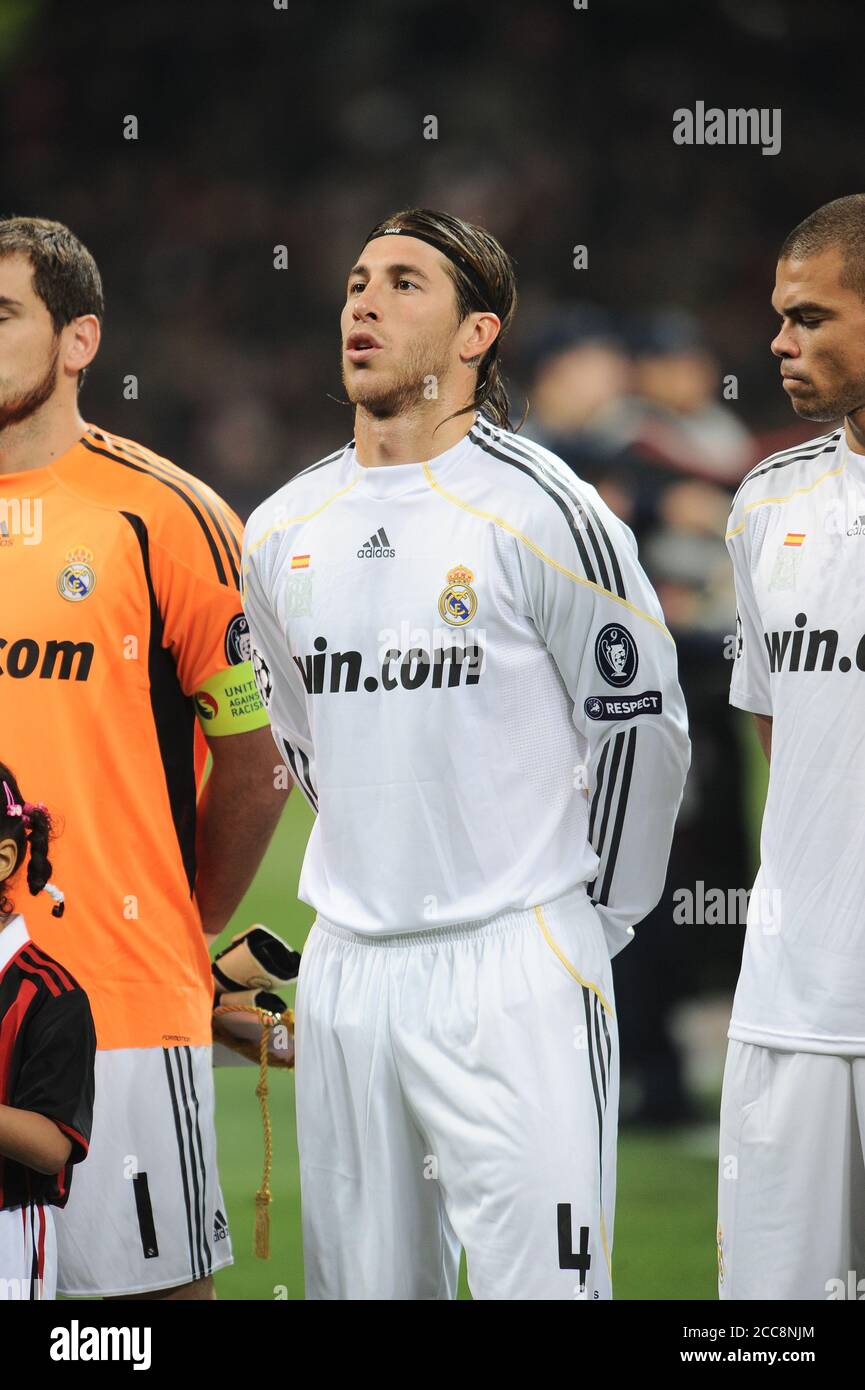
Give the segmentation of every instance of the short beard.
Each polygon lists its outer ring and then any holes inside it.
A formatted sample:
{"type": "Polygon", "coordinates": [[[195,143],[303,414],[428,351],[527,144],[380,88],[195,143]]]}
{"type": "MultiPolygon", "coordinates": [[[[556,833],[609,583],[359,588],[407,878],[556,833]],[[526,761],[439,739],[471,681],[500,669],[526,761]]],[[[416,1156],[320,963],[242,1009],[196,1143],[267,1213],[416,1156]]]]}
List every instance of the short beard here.
{"type": "Polygon", "coordinates": [[[861,408],[861,403],[848,409],[839,401],[825,398],[808,406],[798,406],[793,402],[794,411],[800,418],[817,423],[825,423],[839,420],[848,414],[854,413],[861,408]]]}
{"type": "Polygon", "coordinates": [[[397,379],[379,387],[375,386],[373,380],[363,381],[359,372],[350,388],[344,368],[343,381],[349,401],[354,405],[363,409],[375,418],[383,420],[405,415],[437,399],[437,395],[425,396],[430,378],[440,390],[450,367],[443,352],[437,365],[431,363],[429,346],[418,346],[401,362],[397,379]]]}
{"type": "Polygon", "coordinates": [[[0,430],[20,424],[31,417],[50,400],[56,388],[56,378],[60,347],[58,339],[50,362],[43,376],[33,388],[16,398],[6,401],[0,400],[0,430]]]}
{"type": "Polygon", "coordinates": [[[831,389],[818,395],[813,393],[803,399],[797,399],[795,395],[790,395],[790,402],[796,414],[801,418],[818,423],[832,422],[861,411],[865,405],[865,383],[862,379],[850,378],[833,380],[831,389]]]}

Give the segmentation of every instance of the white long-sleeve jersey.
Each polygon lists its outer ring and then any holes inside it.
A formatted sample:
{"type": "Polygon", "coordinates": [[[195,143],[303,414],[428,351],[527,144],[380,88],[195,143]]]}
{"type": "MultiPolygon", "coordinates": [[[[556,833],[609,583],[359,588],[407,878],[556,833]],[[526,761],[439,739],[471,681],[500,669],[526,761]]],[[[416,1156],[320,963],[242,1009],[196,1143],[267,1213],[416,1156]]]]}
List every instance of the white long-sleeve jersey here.
{"type": "Polygon", "coordinates": [[[745,477],[734,500],[726,540],[734,568],[738,615],[738,640],[729,700],[737,707],[772,718],[770,775],[761,833],[761,865],[748,904],[748,926],[729,1032],[730,1039],[782,1050],[865,1057],[865,856],[862,844],[865,795],[865,456],[850,451],[842,428],[766,458],[745,477]]]}
{"type": "Polygon", "coordinates": [[[361,934],[407,932],[471,921],[548,902],[584,883],[602,918],[613,955],[660,897],[689,758],[686,712],[678,681],[675,649],[655,594],[639,564],[633,534],[559,458],[478,416],[459,443],[427,462],[369,468],[358,461],[353,443],[298,474],[253,512],[245,531],[242,590],[257,676],[280,753],[316,813],[302,869],[298,896],[331,922],[361,934]]]}

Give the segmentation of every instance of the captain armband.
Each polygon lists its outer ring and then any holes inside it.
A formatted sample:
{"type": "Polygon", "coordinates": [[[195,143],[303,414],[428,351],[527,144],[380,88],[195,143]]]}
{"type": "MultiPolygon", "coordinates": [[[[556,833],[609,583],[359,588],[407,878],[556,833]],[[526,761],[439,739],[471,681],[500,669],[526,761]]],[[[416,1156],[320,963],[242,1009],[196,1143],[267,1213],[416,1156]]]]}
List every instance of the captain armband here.
{"type": "Polygon", "coordinates": [[[218,736],[251,731],[269,725],[269,717],[260,697],[251,659],[231,666],[211,676],[194,691],[193,698],[197,715],[203,731],[209,736],[218,736]]]}

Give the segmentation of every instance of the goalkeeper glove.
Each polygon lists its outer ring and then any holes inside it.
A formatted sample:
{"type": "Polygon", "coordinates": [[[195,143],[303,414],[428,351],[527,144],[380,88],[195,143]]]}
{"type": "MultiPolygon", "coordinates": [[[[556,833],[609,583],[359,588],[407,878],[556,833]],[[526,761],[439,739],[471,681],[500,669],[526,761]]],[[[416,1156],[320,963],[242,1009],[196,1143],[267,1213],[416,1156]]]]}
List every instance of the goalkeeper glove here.
{"type": "Polygon", "coordinates": [[[292,1067],[294,1062],[293,1015],[275,989],[284,987],[296,980],[301,956],[266,927],[257,924],[233,938],[230,945],[217,954],[212,963],[214,982],[214,1007],[213,1026],[214,1040],[220,1042],[251,1061],[258,1061],[262,1022],[255,1009],[262,1009],[279,1017],[280,1023],[269,1030],[268,1061],[270,1065],[292,1067]]]}

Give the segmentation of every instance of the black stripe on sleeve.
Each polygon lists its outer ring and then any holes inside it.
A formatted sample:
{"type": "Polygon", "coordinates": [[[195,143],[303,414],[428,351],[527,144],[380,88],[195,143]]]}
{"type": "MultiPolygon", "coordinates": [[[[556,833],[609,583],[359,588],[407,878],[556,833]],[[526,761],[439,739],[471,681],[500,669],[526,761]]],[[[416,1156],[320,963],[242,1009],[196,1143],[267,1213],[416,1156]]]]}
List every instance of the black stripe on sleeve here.
{"type": "Polygon", "coordinates": [[[70,985],[65,982],[58,973],[56,964],[42,952],[34,951],[29,946],[20,952],[19,960],[42,973],[56,986],[58,994],[69,993],[70,985]]]}
{"type": "Polygon", "coordinates": [[[608,851],[606,867],[600,892],[597,896],[597,901],[603,904],[608,903],[626,813],[636,749],[637,729],[632,727],[627,736],[627,750],[623,770],[621,787],[613,832],[608,851]]]}
{"type": "Polygon", "coordinates": [[[291,481],[300,477],[304,477],[325,466],[336,461],[341,458],[348,448],[354,447],[355,441],[353,438],[347,445],[328,456],[310,465],[293,475],[291,481]]]}
{"type": "Polygon", "coordinates": [[[582,529],[575,521],[572,511],[563,498],[539,476],[535,468],[529,466],[495,447],[482,436],[472,431],[468,431],[474,442],[482,450],[526,474],[542,488],[555,503],[564,516],[574,538],[586,578],[593,583],[598,583],[582,533],[582,529]]]}
{"type": "MultiPolygon", "coordinates": [[[[596,845],[593,840],[593,847],[600,860],[603,860],[603,853],[610,813],[615,796],[619,767],[625,740],[625,735],[622,731],[614,736],[612,757],[610,771],[604,798],[602,818],[596,845]]],[[[589,886],[588,890],[591,897],[595,899],[596,878],[589,886]]]]}
{"type": "Polygon", "coordinates": [[[603,524],[595,509],[590,502],[586,499],[585,506],[595,521],[609,555],[615,584],[615,590],[620,597],[626,598],[625,584],[617,552],[606,528],[603,524]]]}
{"type": "Polygon", "coordinates": [[[94,431],[94,436],[100,438],[108,445],[112,444],[139,459],[146,469],[161,479],[171,479],[190,490],[210,516],[224,549],[236,583],[239,581],[240,548],[225,509],[224,503],[214,493],[215,503],[206,494],[200,480],[189,475],[181,479],[176,478],[167,461],[147,456],[142,449],[130,441],[113,441],[99,431],[94,431]]]}
{"type": "Polygon", "coordinates": [[[312,783],[308,758],[300,749],[296,749],[284,737],[282,740],[294,780],[318,814],[318,798],[312,783]],[[302,764],[302,772],[298,767],[299,759],[302,764]]]}
{"type": "MultiPolygon", "coordinates": [[[[576,475],[567,469],[568,476],[561,476],[533,441],[521,441],[517,443],[510,435],[503,438],[501,432],[497,433],[483,421],[480,427],[484,432],[484,437],[495,440],[502,450],[521,457],[533,464],[542,473],[549,483],[558,486],[570,500],[577,511],[594,550],[603,588],[623,598],[627,597],[622,573],[616,549],[599,515],[588,499],[581,496],[576,486],[576,475]],[[615,587],[611,586],[610,577],[598,537],[602,540],[608,557],[615,587]]],[[[473,430],[469,432],[475,443],[480,443],[480,438],[473,430]]]]}
{"type": "MultiPolygon", "coordinates": [[[[83,438],[82,444],[93,453],[109,458],[127,468],[152,477],[177,494],[192,511],[207,541],[219,582],[228,586],[229,580],[213,535],[204,517],[193,499],[170,478],[161,476],[150,467],[145,467],[108,450],[99,448],[83,438]]],[[[239,571],[230,553],[228,554],[235,586],[239,588],[239,571]]]]}
{"type": "Polygon", "coordinates": [[[132,528],[140,548],[150,607],[150,628],[148,654],[148,669],[151,707],[174,827],[191,896],[194,889],[196,870],[196,795],[194,753],[195,704],[183,693],[172,654],[163,644],[164,625],[155,592],[150,566],[148,533],[144,521],[133,513],[121,512],[132,528]]]}
{"type": "Polygon", "coordinates": [[[740,484],[733,499],[731,510],[734,508],[742,491],[749,482],[770,472],[797,462],[813,459],[835,448],[841,436],[841,429],[823,439],[819,447],[808,447],[807,443],[782,452],[771,460],[758,465],[748,473],[740,484]]]}
{"type": "Polygon", "coordinates": [[[604,783],[604,777],[607,758],[610,745],[609,741],[604,744],[599,761],[597,773],[597,781],[591,805],[589,824],[589,839],[593,842],[596,816],[604,783]]]}

